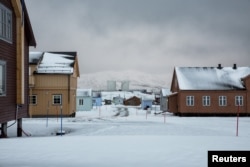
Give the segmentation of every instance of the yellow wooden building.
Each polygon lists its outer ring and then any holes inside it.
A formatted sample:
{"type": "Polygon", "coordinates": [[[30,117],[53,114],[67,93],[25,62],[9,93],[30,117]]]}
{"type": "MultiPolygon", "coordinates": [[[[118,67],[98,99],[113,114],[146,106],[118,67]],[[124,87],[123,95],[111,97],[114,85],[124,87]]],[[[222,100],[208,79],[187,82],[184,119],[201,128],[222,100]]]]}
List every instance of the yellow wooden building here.
{"type": "Polygon", "coordinates": [[[60,116],[62,111],[63,116],[75,116],[76,108],[76,99],[77,79],[80,75],[77,57],[77,52],[30,52],[29,57],[29,113],[30,117],[55,117],[60,116]]]}

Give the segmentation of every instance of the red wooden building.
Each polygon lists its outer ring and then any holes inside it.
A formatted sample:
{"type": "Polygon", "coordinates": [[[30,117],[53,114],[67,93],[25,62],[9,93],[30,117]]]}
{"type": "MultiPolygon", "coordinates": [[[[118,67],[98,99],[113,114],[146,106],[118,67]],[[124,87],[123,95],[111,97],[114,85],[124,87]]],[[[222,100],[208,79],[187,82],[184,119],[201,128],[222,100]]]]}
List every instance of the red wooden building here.
{"type": "Polygon", "coordinates": [[[28,60],[29,52],[29,46],[36,46],[36,43],[24,0],[0,0],[0,120],[1,130],[0,137],[7,137],[7,129],[11,125],[7,123],[11,121],[17,122],[17,136],[22,136],[22,117],[28,117],[28,92],[29,58],[28,60]]]}
{"type": "Polygon", "coordinates": [[[240,115],[250,115],[250,67],[237,67],[235,63],[233,67],[222,67],[219,63],[218,67],[176,67],[174,70],[171,87],[172,94],[168,97],[168,111],[177,115],[235,115],[239,111],[240,115]]]}
{"type": "Polygon", "coordinates": [[[139,106],[141,103],[141,99],[135,96],[132,97],[128,99],[124,100],[124,105],[129,106],[139,106]]]}

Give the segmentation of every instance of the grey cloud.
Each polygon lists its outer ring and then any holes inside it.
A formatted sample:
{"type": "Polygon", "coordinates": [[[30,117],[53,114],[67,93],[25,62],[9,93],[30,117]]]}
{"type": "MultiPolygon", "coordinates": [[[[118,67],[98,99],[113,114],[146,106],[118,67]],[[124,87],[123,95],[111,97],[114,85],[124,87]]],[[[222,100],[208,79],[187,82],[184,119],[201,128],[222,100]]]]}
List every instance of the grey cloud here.
{"type": "Polygon", "coordinates": [[[244,0],[237,1],[233,0],[125,0],[41,0],[26,0],[32,24],[38,44],[36,50],[76,50],[79,55],[81,73],[86,73],[107,70],[122,70],[133,69],[146,72],[159,73],[172,73],[173,66],[215,66],[219,63],[226,65],[231,65],[236,63],[242,66],[249,66],[250,42],[250,24],[249,20],[250,12],[250,0],[244,0]]]}

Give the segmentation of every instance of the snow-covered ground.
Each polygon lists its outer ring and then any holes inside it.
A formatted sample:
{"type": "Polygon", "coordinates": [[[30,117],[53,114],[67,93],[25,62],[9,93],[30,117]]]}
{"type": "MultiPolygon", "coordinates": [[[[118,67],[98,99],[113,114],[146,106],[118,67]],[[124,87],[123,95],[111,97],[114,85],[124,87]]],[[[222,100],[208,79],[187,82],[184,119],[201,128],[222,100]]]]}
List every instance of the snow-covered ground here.
{"type": "Polygon", "coordinates": [[[236,137],[236,117],[177,117],[170,114],[166,114],[165,121],[163,114],[155,115],[154,110],[149,114],[146,115],[146,111],[133,108],[128,108],[129,116],[125,117],[121,116],[114,116],[117,111],[114,106],[103,106],[100,108],[95,108],[90,112],[78,112],[75,118],[63,118],[63,129],[67,133],[63,136],[56,136],[55,134],[60,128],[61,123],[60,118],[31,118],[23,119],[23,128],[26,133],[32,136],[19,138],[15,137],[16,133],[16,124],[8,129],[8,134],[10,138],[4,139],[0,139],[0,167],[45,167],[66,167],[71,166],[78,167],[99,167],[97,166],[108,167],[112,166],[127,167],[135,166],[150,167],[154,166],[161,167],[171,166],[174,167],[184,166],[201,167],[207,167],[207,150],[250,150],[250,117],[240,117],[239,122],[239,136],[236,137]]]}

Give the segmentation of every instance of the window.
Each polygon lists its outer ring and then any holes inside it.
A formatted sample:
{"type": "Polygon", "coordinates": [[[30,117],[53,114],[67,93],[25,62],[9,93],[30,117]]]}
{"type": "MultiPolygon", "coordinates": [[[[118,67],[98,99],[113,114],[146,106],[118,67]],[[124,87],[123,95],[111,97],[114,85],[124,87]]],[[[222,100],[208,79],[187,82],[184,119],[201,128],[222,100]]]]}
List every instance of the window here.
{"type": "Polygon", "coordinates": [[[95,105],[96,105],[96,99],[92,99],[92,104],[95,105]]]}
{"type": "Polygon", "coordinates": [[[235,106],[243,106],[243,96],[235,96],[235,106]]]}
{"type": "Polygon", "coordinates": [[[0,5],[0,39],[10,42],[12,42],[12,12],[7,8],[1,4],[0,5]]]}
{"type": "Polygon", "coordinates": [[[0,59],[0,96],[5,96],[6,94],[6,63],[5,61],[1,61],[0,59]]]}
{"type": "Polygon", "coordinates": [[[194,96],[187,96],[186,99],[186,105],[189,106],[194,106],[194,96]]]}
{"type": "Polygon", "coordinates": [[[227,97],[225,96],[219,96],[219,106],[227,106],[227,97]]]}
{"type": "Polygon", "coordinates": [[[37,95],[30,95],[29,98],[29,104],[32,105],[36,105],[37,103],[37,95]]]}
{"type": "Polygon", "coordinates": [[[84,105],[84,100],[83,99],[79,99],[79,105],[84,105]]]}
{"type": "Polygon", "coordinates": [[[210,106],[210,96],[203,96],[203,106],[210,106]]]}
{"type": "Polygon", "coordinates": [[[62,95],[53,95],[53,103],[54,105],[58,105],[62,104],[62,95]]]}

